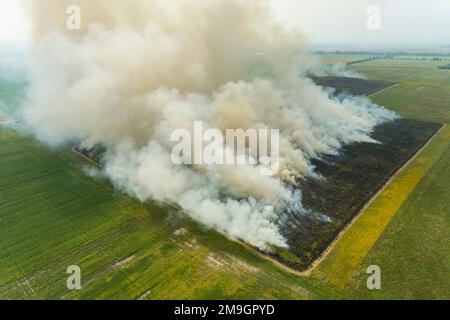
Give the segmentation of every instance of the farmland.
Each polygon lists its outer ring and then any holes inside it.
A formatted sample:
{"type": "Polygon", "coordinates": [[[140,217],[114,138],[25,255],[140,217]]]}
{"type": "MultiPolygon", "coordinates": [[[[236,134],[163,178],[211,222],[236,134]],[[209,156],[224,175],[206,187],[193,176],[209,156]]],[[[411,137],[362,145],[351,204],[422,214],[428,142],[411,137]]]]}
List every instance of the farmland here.
{"type": "MultiPolygon", "coordinates": [[[[440,167],[442,159],[448,151],[450,129],[447,125],[430,143],[407,167],[397,174],[395,178],[375,199],[363,212],[359,218],[339,241],[315,272],[316,276],[323,278],[340,288],[344,288],[351,278],[355,269],[370,250],[388,225],[393,217],[405,207],[412,196],[413,190],[422,188],[422,181],[435,166],[440,167]]],[[[423,256],[404,255],[402,250],[389,257],[395,261],[399,259],[410,260],[422,259],[423,256]]],[[[421,236],[423,232],[417,232],[408,236],[416,238],[416,245],[424,240],[421,236]]],[[[445,217],[449,212],[439,210],[435,214],[445,217]]],[[[445,233],[445,227],[435,224],[436,232],[440,229],[445,233]]],[[[372,262],[367,265],[378,264],[378,260],[367,259],[372,262]]],[[[403,219],[401,225],[408,224],[408,219],[403,219]]],[[[428,203],[431,213],[435,205],[428,203]]],[[[413,219],[410,223],[416,223],[416,217],[409,217],[413,219]]],[[[411,251],[415,250],[413,244],[409,243],[411,251]]],[[[400,269],[396,271],[399,275],[404,269],[400,269]]],[[[445,260],[438,263],[446,265],[445,260]]]]}
{"type": "Polygon", "coordinates": [[[325,87],[332,88],[336,90],[336,94],[349,93],[355,95],[370,95],[393,86],[397,84],[394,83],[380,80],[370,80],[354,78],[344,77],[329,76],[325,77],[313,77],[313,81],[318,85],[325,87]]]}
{"type": "Polygon", "coordinates": [[[2,128],[0,132],[0,194],[2,200],[0,206],[0,298],[50,299],[95,298],[163,299],[174,298],[272,298],[305,299],[334,296],[333,292],[314,281],[298,277],[281,270],[240,245],[230,241],[213,231],[207,231],[183,216],[167,208],[149,204],[143,205],[130,198],[115,192],[108,182],[90,179],[82,170],[85,162],[69,150],[56,152],[47,149],[28,138],[2,128]],[[66,268],[71,265],[77,265],[81,267],[84,290],[79,291],[68,291],[66,287],[66,268]]]}
{"type": "Polygon", "coordinates": [[[443,64],[441,61],[432,61],[390,60],[375,60],[373,61],[352,65],[351,69],[368,77],[373,80],[381,80],[400,83],[399,85],[387,91],[380,95],[376,95],[371,99],[377,103],[388,107],[411,119],[430,121],[440,123],[450,123],[450,74],[449,70],[443,70],[438,67],[443,64]]]}
{"type": "Polygon", "coordinates": [[[345,64],[353,62],[367,59],[371,57],[370,55],[354,54],[344,54],[340,55],[336,54],[324,54],[320,56],[323,62],[329,64],[337,64],[335,63],[341,64],[345,64]]]}
{"type": "Polygon", "coordinates": [[[317,170],[324,179],[320,180],[310,179],[299,181],[300,188],[303,192],[303,205],[313,212],[306,214],[291,214],[288,219],[289,223],[283,228],[285,235],[289,242],[290,251],[296,255],[297,260],[286,261],[281,258],[283,262],[297,269],[304,270],[314,262],[335,238],[339,233],[390,178],[406,162],[437,132],[441,125],[411,120],[400,119],[378,126],[372,136],[381,144],[367,143],[355,143],[344,147],[339,155],[325,156],[313,162],[317,170]],[[317,213],[327,216],[331,220],[317,219],[317,213]]]}
{"type": "Polygon", "coordinates": [[[415,299],[450,299],[450,279],[448,275],[450,268],[450,197],[449,185],[450,181],[450,128],[448,127],[441,137],[425,152],[421,156],[411,169],[424,177],[411,193],[398,212],[384,234],[358,268],[358,274],[348,286],[349,297],[402,299],[406,298],[415,299]],[[364,290],[364,280],[362,274],[367,266],[375,263],[380,266],[385,276],[383,290],[377,291],[364,290]]]}
{"type": "MultiPolygon", "coordinates": [[[[50,150],[30,138],[4,128],[0,130],[0,298],[43,299],[99,299],[103,298],[152,299],[186,298],[195,299],[255,299],[400,298],[450,298],[448,272],[450,268],[449,199],[450,132],[447,126],[387,187],[362,214],[309,277],[296,275],[266,260],[257,253],[204,228],[172,209],[151,203],[142,204],[118,192],[106,181],[91,178],[83,172],[89,164],[69,150],[50,150]],[[366,266],[378,264],[382,271],[382,291],[370,291],[365,288],[366,266]],[[66,268],[71,265],[80,265],[82,272],[83,290],[70,292],[66,287],[66,268]]],[[[449,71],[436,69],[433,61],[377,60],[354,65],[353,69],[369,78],[389,82],[399,82],[399,86],[375,95],[372,99],[411,119],[450,123],[449,71]]]]}
{"type": "MultiPolygon", "coordinates": [[[[441,132],[419,156],[400,173],[363,213],[357,221],[331,251],[312,276],[344,290],[346,298],[441,299],[450,297],[448,273],[450,266],[450,247],[448,232],[450,194],[449,190],[450,130],[447,125],[441,132]],[[366,278],[365,269],[372,264],[379,265],[384,276],[382,290],[368,291],[365,285],[366,278]]],[[[434,68],[440,63],[432,61],[417,61],[379,60],[353,65],[352,68],[372,79],[399,81],[400,85],[374,96],[373,100],[401,113],[405,117],[423,120],[434,120],[440,123],[447,123],[450,116],[449,99],[446,80],[447,74],[434,68]],[[436,96],[421,95],[420,91],[424,90],[429,92],[432,88],[436,96]],[[423,103],[425,107],[421,109],[419,103],[423,103]]]]}

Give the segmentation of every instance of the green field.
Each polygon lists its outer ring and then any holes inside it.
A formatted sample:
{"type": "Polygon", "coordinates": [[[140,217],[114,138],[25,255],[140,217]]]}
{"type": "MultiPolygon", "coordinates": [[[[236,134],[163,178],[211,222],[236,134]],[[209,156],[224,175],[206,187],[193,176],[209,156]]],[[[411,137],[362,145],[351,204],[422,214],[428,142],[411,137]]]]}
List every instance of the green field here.
{"type": "Polygon", "coordinates": [[[366,76],[372,80],[381,80],[393,82],[398,82],[399,86],[386,91],[379,95],[375,95],[372,99],[375,102],[398,112],[404,116],[413,119],[429,121],[441,123],[450,123],[450,70],[442,70],[438,68],[444,62],[438,61],[385,60],[376,60],[353,65],[352,64],[351,69],[366,76]]]}
{"type": "MultiPolygon", "coordinates": [[[[384,234],[362,263],[357,274],[348,286],[349,297],[386,298],[450,299],[450,278],[448,274],[450,266],[450,134],[447,134],[446,147],[437,162],[410,195],[396,215],[384,234]],[[385,277],[383,291],[369,291],[362,288],[365,277],[362,272],[368,265],[374,263],[379,265],[384,272],[385,277]]],[[[400,82],[399,86],[373,97],[374,101],[397,111],[406,117],[450,124],[450,71],[437,68],[444,63],[440,61],[414,61],[378,60],[351,66],[354,70],[374,79],[389,79],[400,82]]]]}
{"type": "Polygon", "coordinates": [[[329,298],[336,296],[317,282],[287,273],[238,244],[227,240],[216,232],[204,230],[184,217],[166,208],[161,209],[150,204],[144,205],[114,191],[109,183],[91,179],[83,173],[82,166],[86,164],[71,151],[53,152],[22,136],[3,129],[0,134],[0,298],[55,299],[127,298],[131,299],[206,298],[267,299],[285,298],[294,299],[329,298]],[[66,289],[67,269],[71,265],[80,265],[84,288],[80,291],[70,291],[66,289]]]}
{"type": "Polygon", "coordinates": [[[341,55],[333,54],[320,54],[319,56],[324,63],[331,64],[339,63],[344,64],[362,60],[367,59],[371,57],[370,55],[345,54],[341,55]]]}
{"type": "MultiPolygon", "coordinates": [[[[448,131],[435,140],[407,170],[422,163],[427,169],[426,173],[405,197],[389,224],[350,273],[351,278],[343,288],[335,285],[324,276],[303,277],[288,272],[241,245],[227,240],[216,232],[206,230],[181,214],[166,207],[162,208],[150,203],[144,205],[114,190],[108,182],[89,178],[82,170],[89,164],[69,150],[50,150],[27,137],[0,127],[0,299],[101,299],[105,298],[150,299],[228,299],[281,299],[380,298],[450,298],[448,270],[450,270],[450,172],[450,151],[448,131]],[[382,291],[367,291],[365,268],[373,264],[380,265],[382,272],[382,291]],[[83,290],[70,292],[66,287],[66,268],[71,265],[81,266],[83,290]]],[[[450,124],[450,71],[434,68],[441,62],[423,61],[377,60],[352,66],[356,71],[366,74],[369,78],[401,83],[399,87],[392,88],[375,96],[373,100],[412,118],[450,124]]],[[[6,89],[2,89],[5,95],[13,97],[6,89]]]]}
{"type": "Polygon", "coordinates": [[[24,95],[26,85],[23,83],[12,83],[2,78],[0,73],[0,113],[13,114],[18,105],[21,101],[24,95]]]}

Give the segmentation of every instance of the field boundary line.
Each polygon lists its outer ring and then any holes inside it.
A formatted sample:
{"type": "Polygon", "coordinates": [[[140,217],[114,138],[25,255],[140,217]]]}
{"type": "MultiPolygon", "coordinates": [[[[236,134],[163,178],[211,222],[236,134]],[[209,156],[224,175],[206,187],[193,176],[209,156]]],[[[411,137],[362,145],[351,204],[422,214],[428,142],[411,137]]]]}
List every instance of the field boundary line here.
{"type": "Polygon", "coordinates": [[[372,97],[378,94],[393,88],[399,86],[400,84],[401,83],[396,83],[388,87],[375,92],[367,96],[368,97],[372,97]]]}
{"type": "Polygon", "coordinates": [[[80,157],[92,164],[98,168],[102,169],[101,165],[85,155],[80,152],[74,148],[72,148],[72,152],[73,152],[79,156],[80,157]]]}

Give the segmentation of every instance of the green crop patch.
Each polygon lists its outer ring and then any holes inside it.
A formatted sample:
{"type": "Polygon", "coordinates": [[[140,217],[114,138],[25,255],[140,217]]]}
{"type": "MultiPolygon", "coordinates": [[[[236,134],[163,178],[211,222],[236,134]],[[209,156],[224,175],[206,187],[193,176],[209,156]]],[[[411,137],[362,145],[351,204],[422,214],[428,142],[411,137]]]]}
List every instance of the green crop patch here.
{"type": "Polygon", "coordinates": [[[173,212],[171,208],[157,206],[151,203],[141,204],[126,196],[116,193],[108,182],[91,178],[85,175],[81,169],[88,164],[71,151],[52,152],[29,139],[11,131],[0,128],[0,298],[13,299],[70,299],[74,298],[89,299],[111,298],[144,299],[192,298],[293,299],[303,299],[336,297],[335,293],[315,281],[297,277],[277,267],[237,243],[229,241],[214,231],[207,231],[184,216],[173,212]],[[66,287],[67,269],[71,264],[81,267],[82,290],[71,291],[66,287]]]}

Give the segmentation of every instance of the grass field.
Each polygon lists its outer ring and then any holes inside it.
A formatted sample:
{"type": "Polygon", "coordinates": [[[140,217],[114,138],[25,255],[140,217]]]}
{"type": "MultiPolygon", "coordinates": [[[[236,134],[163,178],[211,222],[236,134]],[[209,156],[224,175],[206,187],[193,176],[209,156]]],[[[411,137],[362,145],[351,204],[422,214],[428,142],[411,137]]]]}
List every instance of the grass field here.
{"type": "MultiPolygon", "coordinates": [[[[448,271],[450,267],[450,172],[449,126],[391,183],[349,230],[310,278],[292,274],[263,259],[254,252],[202,227],[168,208],[160,208],[150,203],[144,205],[115,191],[108,182],[92,179],[83,173],[83,167],[89,165],[70,151],[52,151],[25,137],[0,127],[0,298],[38,299],[43,298],[63,299],[124,298],[130,299],[209,298],[261,299],[400,298],[450,298],[448,271]],[[380,265],[382,272],[382,291],[367,291],[365,269],[372,264],[380,265]],[[80,265],[82,272],[82,291],[69,291],[66,287],[66,268],[71,265],[80,265]]],[[[400,83],[399,87],[392,88],[375,96],[375,101],[414,119],[450,123],[450,71],[433,68],[441,62],[426,61],[376,60],[351,67],[371,78],[400,83]]]]}
{"type": "Polygon", "coordinates": [[[450,70],[441,70],[437,67],[442,65],[442,61],[422,61],[400,60],[375,60],[373,61],[352,65],[351,69],[366,76],[372,80],[381,80],[399,83],[399,85],[386,91],[379,95],[375,95],[372,99],[375,102],[398,112],[404,116],[413,119],[429,121],[450,124],[450,70]]]}
{"type": "Polygon", "coordinates": [[[365,59],[367,59],[371,57],[370,55],[366,55],[348,54],[339,55],[333,54],[320,54],[319,56],[324,63],[333,64],[338,63],[347,64],[345,63],[350,63],[355,61],[359,61],[365,59]]]}
{"type": "Polygon", "coordinates": [[[238,244],[227,240],[215,232],[205,230],[178,214],[149,204],[145,206],[125,196],[115,193],[109,183],[94,180],[86,176],[81,169],[83,161],[71,152],[52,152],[30,140],[10,131],[0,130],[0,298],[24,298],[28,299],[49,298],[57,299],[126,298],[132,299],[203,298],[271,299],[278,298],[301,299],[337,297],[314,280],[298,277],[280,269],[238,244]],[[74,292],[66,289],[66,268],[71,265],[79,265],[82,271],[83,290],[74,292]]]}
{"type": "Polygon", "coordinates": [[[9,82],[4,79],[3,80],[0,74],[0,114],[3,113],[12,115],[17,107],[17,105],[21,102],[24,95],[25,89],[25,83],[13,83],[9,82]]]}

